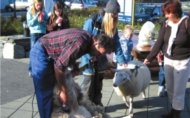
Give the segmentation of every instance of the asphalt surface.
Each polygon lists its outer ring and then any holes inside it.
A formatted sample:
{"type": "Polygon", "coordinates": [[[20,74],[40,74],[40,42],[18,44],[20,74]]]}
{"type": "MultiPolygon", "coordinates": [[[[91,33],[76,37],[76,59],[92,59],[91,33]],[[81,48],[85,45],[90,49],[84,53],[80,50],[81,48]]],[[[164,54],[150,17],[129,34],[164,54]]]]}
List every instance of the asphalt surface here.
{"type": "Polygon", "coordinates": [[[10,59],[6,59],[0,58],[1,64],[0,62],[1,72],[1,86],[0,84],[1,92],[1,105],[15,100],[24,96],[30,95],[34,93],[34,90],[32,78],[31,79],[28,75],[28,65],[26,60],[26,63],[20,62],[20,60],[10,59]]]}

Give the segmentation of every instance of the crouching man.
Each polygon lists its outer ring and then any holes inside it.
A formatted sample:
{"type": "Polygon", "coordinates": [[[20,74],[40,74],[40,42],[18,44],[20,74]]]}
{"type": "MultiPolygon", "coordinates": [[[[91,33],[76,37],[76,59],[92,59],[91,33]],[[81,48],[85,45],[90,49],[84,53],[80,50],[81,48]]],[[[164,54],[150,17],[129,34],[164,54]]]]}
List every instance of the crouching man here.
{"type": "MultiPolygon", "coordinates": [[[[30,56],[31,63],[32,69],[32,74],[35,90],[40,117],[43,118],[50,118],[52,109],[53,88],[56,80],[57,82],[61,92],[60,93],[60,99],[62,102],[64,111],[69,112],[70,110],[68,106],[67,88],[65,83],[64,70],[69,66],[71,66],[75,64],[76,60],[80,58],[83,55],[87,53],[97,58],[107,53],[111,53],[113,45],[112,43],[112,39],[107,36],[103,34],[97,35],[98,36],[93,36],[89,33],[86,31],[79,29],[66,29],[64,30],[56,31],[45,35],[38,40],[35,44],[34,48],[31,49],[30,56]]],[[[76,73],[78,72],[72,72],[73,76],[78,74],[76,73]]],[[[76,70],[78,69],[73,69],[76,70]]]]}

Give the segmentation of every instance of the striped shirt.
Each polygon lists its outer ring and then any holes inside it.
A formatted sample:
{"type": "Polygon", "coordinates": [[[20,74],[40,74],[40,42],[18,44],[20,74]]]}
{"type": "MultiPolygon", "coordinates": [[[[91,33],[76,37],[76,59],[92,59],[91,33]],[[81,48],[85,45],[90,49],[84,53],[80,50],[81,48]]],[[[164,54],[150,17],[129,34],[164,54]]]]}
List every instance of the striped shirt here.
{"type": "Polygon", "coordinates": [[[54,58],[54,65],[58,68],[63,69],[76,63],[74,62],[83,55],[89,52],[93,42],[92,37],[90,33],[81,29],[77,29],[71,28],[73,29],[66,29],[53,32],[47,34],[40,38],[40,42],[43,46],[48,54],[53,60],[54,58]]]}

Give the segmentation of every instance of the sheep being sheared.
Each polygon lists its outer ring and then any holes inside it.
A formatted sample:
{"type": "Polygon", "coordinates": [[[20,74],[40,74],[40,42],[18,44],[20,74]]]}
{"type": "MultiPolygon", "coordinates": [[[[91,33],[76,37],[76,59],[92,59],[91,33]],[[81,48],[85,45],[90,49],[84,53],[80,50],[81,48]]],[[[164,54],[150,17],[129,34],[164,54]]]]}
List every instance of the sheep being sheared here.
{"type": "Polygon", "coordinates": [[[129,115],[126,117],[131,118],[133,117],[133,97],[135,97],[139,95],[142,91],[143,97],[144,99],[145,97],[145,90],[149,84],[150,83],[151,75],[149,70],[147,66],[142,63],[141,61],[133,60],[128,63],[128,67],[126,68],[122,67],[118,67],[118,69],[111,69],[116,72],[114,77],[113,80],[113,84],[115,92],[120,96],[122,96],[126,104],[129,108],[129,115]],[[129,97],[129,101],[128,102],[127,97],[129,97]]]}
{"type": "Polygon", "coordinates": [[[109,116],[108,115],[104,113],[104,107],[100,106],[96,106],[95,104],[88,100],[84,101],[83,102],[83,97],[80,86],[75,82],[72,76],[72,75],[69,70],[66,70],[65,75],[66,82],[67,88],[67,93],[69,101],[69,107],[71,108],[71,112],[69,113],[67,113],[62,110],[62,105],[59,96],[60,92],[59,88],[57,84],[54,86],[53,97],[53,110],[51,116],[51,118],[109,118],[109,116]]]}

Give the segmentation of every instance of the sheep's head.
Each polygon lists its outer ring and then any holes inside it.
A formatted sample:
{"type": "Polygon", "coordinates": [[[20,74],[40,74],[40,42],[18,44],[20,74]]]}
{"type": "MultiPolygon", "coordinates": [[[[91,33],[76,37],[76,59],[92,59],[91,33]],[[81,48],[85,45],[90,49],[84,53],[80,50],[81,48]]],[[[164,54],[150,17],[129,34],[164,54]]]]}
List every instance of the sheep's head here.
{"type": "Polygon", "coordinates": [[[128,72],[127,74],[128,70],[129,69],[112,69],[112,71],[116,72],[113,79],[113,86],[116,87],[117,87],[122,84],[128,81],[130,81],[130,77],[128,72]]]}

